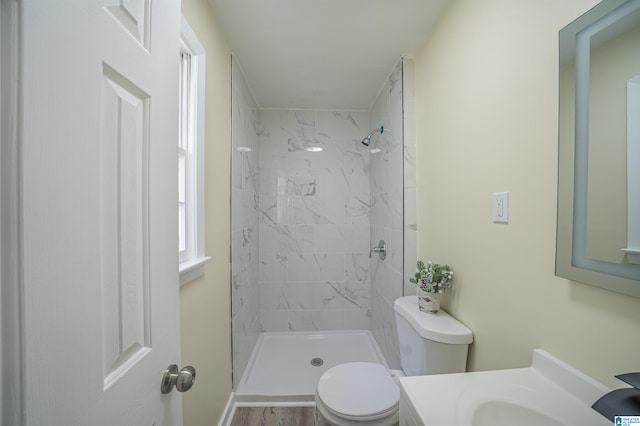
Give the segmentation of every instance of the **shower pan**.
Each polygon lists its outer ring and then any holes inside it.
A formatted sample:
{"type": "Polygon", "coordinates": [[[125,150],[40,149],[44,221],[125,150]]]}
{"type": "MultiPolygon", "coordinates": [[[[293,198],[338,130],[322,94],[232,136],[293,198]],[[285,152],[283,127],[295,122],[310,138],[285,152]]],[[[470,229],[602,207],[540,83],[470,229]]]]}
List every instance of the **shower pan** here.
{"type": "Polygon", "coordinates": [[[318,379],[331,367],[348,362],[361,361],[381,363],[386,366],[386,361],[369,330],[355,330],[353,331],[289,332],[261,333],[255,345],[248,364],[236,390],[236,395],[247,400],[258,395],[270,401],[289,400],[312,401],[318,379]]]}

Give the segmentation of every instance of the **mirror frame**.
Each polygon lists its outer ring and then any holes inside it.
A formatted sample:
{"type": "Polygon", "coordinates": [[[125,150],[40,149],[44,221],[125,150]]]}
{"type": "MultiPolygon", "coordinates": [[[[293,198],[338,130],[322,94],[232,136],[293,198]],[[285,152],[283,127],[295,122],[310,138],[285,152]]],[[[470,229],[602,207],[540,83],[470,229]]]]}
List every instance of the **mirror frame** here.
{"type": "Polygon", "coordinates": [[[559,72],[560,88],[568,84],[575,84],[575,93],[573,97],[559,97],[558,206],[557,222],[556,275],[568,279],[624,294],[640,298],[640,265],[620,264],[589,258],[586,253],[587,233],[588,152],[589,148],[589,74],[591,35],[614,24],[626,16],[640,9],[640,0],[608,0],[602,2],[562,29],[559,34],[560,43],[559,66],[560,72],[564,63],[575,57],[575,72],[571,81],[563,81],[563,73],[559,72]],[[572,124],[575,130],[573,139],[562,134],[562,122],[572,124]]]}

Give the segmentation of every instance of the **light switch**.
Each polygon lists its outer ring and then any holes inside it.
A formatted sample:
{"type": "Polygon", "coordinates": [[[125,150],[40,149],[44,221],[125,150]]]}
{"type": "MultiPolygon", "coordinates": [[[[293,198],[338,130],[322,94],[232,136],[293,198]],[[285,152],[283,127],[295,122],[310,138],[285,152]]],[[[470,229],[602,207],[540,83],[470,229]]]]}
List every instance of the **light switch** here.
{"type": "Polygon", "coordinates": [[[496,192],[492,194],[492,217],[494,223],[509,223],[509,216],[508,209],[509,205],[508,200],[508,192],[496,192]]]}

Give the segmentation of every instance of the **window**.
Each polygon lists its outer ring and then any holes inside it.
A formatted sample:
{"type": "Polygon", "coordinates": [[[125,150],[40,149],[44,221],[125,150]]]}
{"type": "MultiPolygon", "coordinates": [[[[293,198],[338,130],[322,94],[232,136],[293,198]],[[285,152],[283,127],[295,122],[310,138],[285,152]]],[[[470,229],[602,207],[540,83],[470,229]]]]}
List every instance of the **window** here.
{"type": "Polygon", "coordinates": [[[203,188],[204,176],[204,87],[205,53],[202,46],[184,18],[183,17],[181,29],[181,49],[178,160],[178,201],[179,261],[180,283],[182,285],[204,274],[204,263],[211,258],[204,256],[204,192],[203,188]]]}

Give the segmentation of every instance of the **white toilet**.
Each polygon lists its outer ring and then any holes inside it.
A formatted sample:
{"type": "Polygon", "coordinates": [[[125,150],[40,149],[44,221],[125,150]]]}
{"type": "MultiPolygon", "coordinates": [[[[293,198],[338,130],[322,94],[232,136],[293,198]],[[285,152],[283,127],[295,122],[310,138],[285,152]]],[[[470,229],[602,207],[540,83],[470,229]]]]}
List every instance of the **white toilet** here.
{"type": "MultiPolygon", "coordinates": [[[[315,400],[318,416],[330,424],[338,426],[391,426],[399,423],[399,386],[389,370],[381,364],[368,362],[353,362],[339,365],[327,370],[320,378],[316,389],[315,400]]],[[[473,339],[471,330],[442,310],[435,314],[424,313],[419,310],[416,296],[406,296],[395,300],[394,307],[400,349],[401,367],[406,376],[465,372],[468,348],[473,339]]]]}

